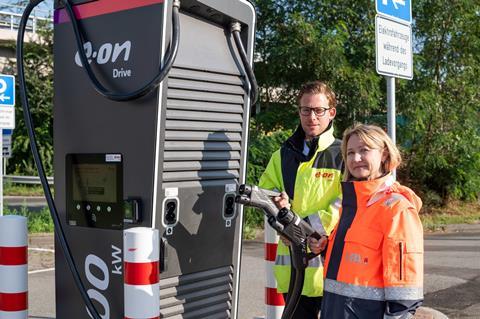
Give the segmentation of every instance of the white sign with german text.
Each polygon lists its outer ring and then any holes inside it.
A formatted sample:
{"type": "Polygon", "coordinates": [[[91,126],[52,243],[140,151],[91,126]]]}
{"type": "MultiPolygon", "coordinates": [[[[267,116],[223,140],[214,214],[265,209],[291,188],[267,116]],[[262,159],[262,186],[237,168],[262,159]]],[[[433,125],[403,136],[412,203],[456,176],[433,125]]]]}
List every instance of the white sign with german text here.
{"type": "Polygon", "coordinates": [[[377,15],[375,20],[376,38],[376,67],[377,73],[388,76],[407,79],[413,79],[412,33],[411,25],[407,25],[384,18],[377,15]]]}

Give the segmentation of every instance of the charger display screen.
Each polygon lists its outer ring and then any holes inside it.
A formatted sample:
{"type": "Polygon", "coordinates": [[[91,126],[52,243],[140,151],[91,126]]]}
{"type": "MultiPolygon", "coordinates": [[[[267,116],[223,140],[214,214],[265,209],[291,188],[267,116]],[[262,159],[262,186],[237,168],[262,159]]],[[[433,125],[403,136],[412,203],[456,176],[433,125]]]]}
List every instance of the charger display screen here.
{"type": "Polygon", "coordinates": [[[101,202],[106,203],[113,203],[117,202],[117,170],[118,166],[113,164],[72,164],[73,173],[72,176],[73,180],[72,182],[73,200],[76,201],[101,202]]]}
{"type": "Polygon", "coordinates": [[[73,226],[91,227],[109,229],[122,229],[124,220],[123,173],[123,168],[122,155],[118,153],[111,153],[107,154],[67,154],[65,167],[66,171],[66,185],[67,219],[68,225],[73,226]]]}

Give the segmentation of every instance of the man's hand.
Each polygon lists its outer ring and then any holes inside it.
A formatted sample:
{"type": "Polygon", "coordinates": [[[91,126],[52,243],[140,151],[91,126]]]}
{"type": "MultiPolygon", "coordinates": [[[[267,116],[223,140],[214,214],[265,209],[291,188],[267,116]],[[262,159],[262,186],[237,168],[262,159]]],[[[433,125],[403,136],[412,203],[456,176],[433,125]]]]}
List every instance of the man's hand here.
{"type": "Polygon", "coordinates": [[[291,209],[290,208],[289,198],[288,195],[285,193],[287,192],[281,192],[280,196],[274,197],[273,196],[273,201],[279,210],[283,208],[291,209]]]}
{"type": "Polygon", "coordinates": [[[327,236],[322,236],[321,239],[318,240],[312,237],[309,237],[308,240],[308,245],[310,249],[313,253],[317,255],[321,253],[325,248],[328,242],[328,240],[327,236]]]}
{"type": "MultiPolygon", "coordinates": [[[[289,196],[285,193],[287,192],[281,192],[280,196],[274,197],[273,196],[273,201],[279,210],[283,208],[285,208],[290,209],[289,196]]],[[[290,246],[291,243],[290,242],[286,237],[280,235],[280,239],[283,243],[284,245],[289,246],[290,246]]]]}
{"type": "Polygon", "coordinates": [[[289,246],[290,246],[290,241],[285,237],[281,235],[279,236],[281,241],[282,241],[284,245],[289,246]]]}

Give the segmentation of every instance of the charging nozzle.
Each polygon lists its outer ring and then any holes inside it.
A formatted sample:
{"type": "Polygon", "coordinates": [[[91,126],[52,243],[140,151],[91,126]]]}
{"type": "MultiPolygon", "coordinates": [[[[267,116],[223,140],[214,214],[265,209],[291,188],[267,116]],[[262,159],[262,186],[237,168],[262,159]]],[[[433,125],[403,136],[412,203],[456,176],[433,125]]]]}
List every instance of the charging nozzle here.
{"type": "Polygon", "coordinates": [[[249,195],[251,194],[251,187],[249,185],[243,184],[241,185],[240,185],[238,189],[238,193],[244,195],[242,194],[249,195]]]}

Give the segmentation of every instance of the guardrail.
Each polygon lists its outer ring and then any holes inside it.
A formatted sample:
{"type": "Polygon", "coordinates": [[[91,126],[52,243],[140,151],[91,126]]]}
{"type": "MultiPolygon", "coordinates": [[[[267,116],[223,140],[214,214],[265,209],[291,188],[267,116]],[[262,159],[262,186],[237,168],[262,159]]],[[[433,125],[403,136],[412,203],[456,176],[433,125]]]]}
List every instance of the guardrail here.
{"type": "MultiPolygon", "coordinates": [[[[3,178],[5,182],[9,182],[13,184],[22,184],[39,185],[41,184],[40,179],[38,176],[24,176],[8,175],[4,175],[3,178]]],[[[49,185],[53,185],[54,180],[53,177],[47,177],[47,178],[49,185]]]]}

